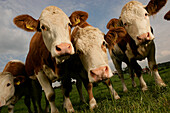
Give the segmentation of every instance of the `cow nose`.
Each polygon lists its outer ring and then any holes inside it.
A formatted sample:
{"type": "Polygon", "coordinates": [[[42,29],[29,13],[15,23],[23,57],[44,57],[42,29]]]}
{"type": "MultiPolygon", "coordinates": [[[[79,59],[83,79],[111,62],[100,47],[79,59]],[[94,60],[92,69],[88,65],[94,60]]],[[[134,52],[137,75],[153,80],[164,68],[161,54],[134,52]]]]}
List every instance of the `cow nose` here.
{"type": "Polygon", "coordinates": [[[90,74],[93,78],[95,82],[104,80],[109,78],[109,70],[108,66],[103,66],[92,70],[90,70],[90,74]]]}
{"type": "Polygon", "coordinates": [[[58,55],[71,54],[72,53],[72,49],[71,44],[66,43],[62,43],[62,44],[56,46],[56,51],[58,55]]]}
{"type": "Polygon", "coordinates": [[[152,39],[149,32],[145,33],[143,33],[143,34],[137,37],[137,38],[139,41],[142,40],[148,41],[152,40],[152,39]]]}

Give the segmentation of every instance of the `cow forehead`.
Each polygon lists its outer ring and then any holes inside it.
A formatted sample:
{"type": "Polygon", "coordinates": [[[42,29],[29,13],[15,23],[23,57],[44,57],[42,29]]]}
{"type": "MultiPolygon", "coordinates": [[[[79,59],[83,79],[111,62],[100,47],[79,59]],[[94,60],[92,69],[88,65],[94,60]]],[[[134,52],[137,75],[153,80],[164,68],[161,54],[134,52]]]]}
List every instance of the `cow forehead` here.
{"type": "Polygon", "coordinates": [[[93,26],[89,26],[84,28],[79,28],[78,32],[77,30],[78,34],[77,32],[76,38],[78,38],[77,44],[76,44],[80,50],[82,47],[82,49],[86,49],[87,47],[87,49],[95,46],[100,46],[101,48],[101,45],[104,40],[104,33],[103,33],[97,28],[91,27],[93,26]]]}
{"type": "Polygon", "coordinates": [[[144,9],[144,5],[141,3],[137,1],[130,1],[132,2],[128,2],[122,9],[121,13],[121,17],[123,21],[127,21],[130,22],[132,20],[137,19],[141,19],[141,18],[145,12],[148,12],[144,9]]]}
{"type": "Polygon", "coordinates": [[[13,76],[9,73],[0,73],[0,84],[4,84],[6,82],[13,81],[13,76]]]}
{"type": "Polygon", "coordinates": [[[67,24],[69,21],[70,23],[70,21],[67,15],[59,8],[55,6],[48,6],[50,7],[46,7],[42,12],[40,16],[39,20],[49,24],[51,23],[51,25],[56,24],[67,24]]]}

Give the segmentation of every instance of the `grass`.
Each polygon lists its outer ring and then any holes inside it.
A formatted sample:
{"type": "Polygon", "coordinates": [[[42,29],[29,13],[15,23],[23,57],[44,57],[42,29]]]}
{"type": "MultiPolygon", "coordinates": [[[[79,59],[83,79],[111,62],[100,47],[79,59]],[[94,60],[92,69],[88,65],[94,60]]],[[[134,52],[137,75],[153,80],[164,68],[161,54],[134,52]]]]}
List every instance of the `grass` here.
{"type": "MultiPolygon", "coordinates": [[[[161,76],[164,81],[168,86],[164,88],[161,88],[155,85],[155,82],[153,76],[146,74],[143,75],[145,81],[148,86],[148,91],[144,92],[142,92],[140,87],[138,78],[135,78],[136,84],[137,82],[137,87],[135,88],[132,87],[131,82],[129,75],[125,74],[125,82],[129,91],[125,94],[122,90],[122,85],[120,79],[116,76],[112,77],[111,82],[112,80],[113,86],[121,98],[122,99],[116,100],[114,100],[106,86],[102,83],[99,83],[98,86],[93,88],[94,96],[98,104],[98,109],[93,110],[95,111],[90,111],[89,108],[88,101],[88,96],[86,91],[84,87],[83,88],[83,93],[87,103],[86,104],[80,103],[80,101],[78,93],[75,85],[73,85],[73,88],[71,93],[70,94],[70,98],[71,100],[76,113],[94,113],[92,112],[99,113],[114,113],[112,112],[119,113],[166,113],[170,112],[170,87],[169,89],[170,83],[170,68],[159,71],[159,72],[161,76]]],[[[67,111],[62,107],[63,105],[63,99],[62,94],[60,89],[55,89],[56,99],[56,106],[59,110],[62,113],[67,111]]],[[[28,112],[26,107],[24,104],[24,98],[22,98],[15,106],[14,112],[17,113],[24,113],[28,112]]],[[[45,104],[44,95],[43,93],[42,104],[43,108],[45,108],[45,104]]],[[[2,112],[3,113],[7,113],[7,107],[3,107],[2,112]]]]}

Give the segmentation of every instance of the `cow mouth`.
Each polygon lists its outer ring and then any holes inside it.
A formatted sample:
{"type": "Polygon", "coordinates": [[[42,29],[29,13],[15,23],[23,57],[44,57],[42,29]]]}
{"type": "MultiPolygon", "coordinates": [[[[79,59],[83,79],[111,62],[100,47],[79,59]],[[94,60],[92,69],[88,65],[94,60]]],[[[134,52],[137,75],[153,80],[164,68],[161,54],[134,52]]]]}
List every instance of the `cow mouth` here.
{"type": "Polygon", "coordinates": [[[69,59],[71,55],[69,54],[63,54],[65,55],[61,55],[57,57],[59,65],[60,64],[62,63],[65,62],[65,60],[69,59]]]}

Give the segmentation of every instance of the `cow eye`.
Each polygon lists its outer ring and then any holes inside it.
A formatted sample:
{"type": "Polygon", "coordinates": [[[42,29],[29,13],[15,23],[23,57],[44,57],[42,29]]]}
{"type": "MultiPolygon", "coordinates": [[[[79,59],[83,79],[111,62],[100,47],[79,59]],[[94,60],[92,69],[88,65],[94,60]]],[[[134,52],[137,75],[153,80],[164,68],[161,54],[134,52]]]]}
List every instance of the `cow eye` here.
{"type": "Polygon", "coordinates": [[[7,83],[7,87],[8,87],[12,84],[9,83],[7,83]]]}
{"type": "Polygon", "coordinates": [[[67,24],[72,28],[72,24],[70,23],[67,24]]]}
{"type": "Polygon", "coordinates": [[[107,44],[104,40],[102,45],[107,47],[107,44]]]}
{"type": "Polygon", "coordinates": [[[43,25],[42,24],[41,28],[43,31],[47,31],[47,27],[43,25]]]}
{"type": "Polygon", "coordinates": [[[148,16],[148,13],[145,13],[145,16],[148,16]]]}
{"type": "Polygon", "coordinates": [[[124,23],[124,26],[127,26],[127,23],[124,23]]]}

